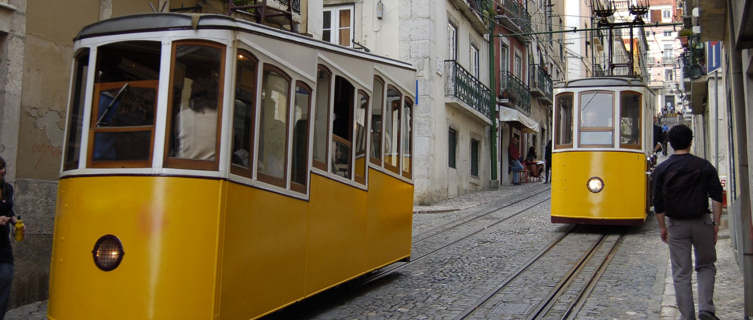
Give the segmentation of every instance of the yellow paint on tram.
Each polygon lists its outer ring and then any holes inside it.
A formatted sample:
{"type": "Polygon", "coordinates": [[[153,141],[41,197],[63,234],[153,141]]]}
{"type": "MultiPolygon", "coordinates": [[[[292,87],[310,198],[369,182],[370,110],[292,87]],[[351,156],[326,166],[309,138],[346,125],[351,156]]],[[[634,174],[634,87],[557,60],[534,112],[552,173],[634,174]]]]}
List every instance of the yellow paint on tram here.
{"type": "Polygon", "coordinates": [[[54,319],[247,319],[261,316],[377,268],[410,256],[413,185],[376,170],[369,169],[369,192],[313,173],[311,177],[311,193],[308,201],[219,179],[167,177],[132,177],[122,176],[65,178],[60,181],[53,253],[49,315],[54,319]],[[106,273],[95,266],[91,252],[98,238],[108,233],[117,236],[122,242],[125,252],[121,266],[106,273]]]}
{"type": "Polygon", "coordinates": [[[644,220],[646,216],[646,163],[645,156],[641,153],[613,151],[575,151],[553,153],[552,184],[552,217],[575,219],[616,220],[644,220]],[[600,177],[604,183],[604,187],[601,192],[595,193],[590,192],[587,187],[587,180],[592,177],[600,177]]]}

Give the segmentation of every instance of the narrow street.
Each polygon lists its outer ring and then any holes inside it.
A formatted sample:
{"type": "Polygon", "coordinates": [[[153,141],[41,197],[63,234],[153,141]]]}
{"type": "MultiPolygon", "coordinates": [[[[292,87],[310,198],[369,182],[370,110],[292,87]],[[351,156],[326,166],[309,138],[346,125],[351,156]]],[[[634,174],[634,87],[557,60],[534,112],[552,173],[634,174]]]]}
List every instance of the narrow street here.
{"type": "MultiPolygon", "coordinates": [[[[267,317],[272,319],[560,319],[567,311],[570,319],[671,319],[674,301],[665,296],[665,277],[669,271],[667,246],[661,242],[655,220],[651,215],[644,226],[630,228],[559,225],[549,223],[549,186],[544,184],[532,183],[516,187],[504,186],[499,190],[476,193],[429,207],[417,207],[425,213],[415,213],[412,256],[411,263],[397,263],[318,295],[267,317]],[[458,211],[449,211],[452,207],[466,208],[458,211]]],[[[716,297],[718,313],[724,320],[742,318],[742,301],[729,300],[736,295],[743,295],[740,287],[730,290],[729,285],[740,274],[728,253],[729,239],[722,239],[717,246],[720,258],[716,297]]]]}

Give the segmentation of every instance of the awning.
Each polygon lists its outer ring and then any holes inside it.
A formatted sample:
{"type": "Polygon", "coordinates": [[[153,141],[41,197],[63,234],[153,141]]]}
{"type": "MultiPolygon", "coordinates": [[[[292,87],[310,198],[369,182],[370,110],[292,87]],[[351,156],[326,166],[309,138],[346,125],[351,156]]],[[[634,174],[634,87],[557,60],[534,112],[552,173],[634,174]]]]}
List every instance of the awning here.
{"type": "Polygon", "coordinates": [[[538,123],[534,120],[521,113],[521,112],[515,109],[506,107],[499,106],[499,117],[500,121],[507,122],[518,122],[534,133],[538,133],[540,131],[540,127],[538,123]]]}

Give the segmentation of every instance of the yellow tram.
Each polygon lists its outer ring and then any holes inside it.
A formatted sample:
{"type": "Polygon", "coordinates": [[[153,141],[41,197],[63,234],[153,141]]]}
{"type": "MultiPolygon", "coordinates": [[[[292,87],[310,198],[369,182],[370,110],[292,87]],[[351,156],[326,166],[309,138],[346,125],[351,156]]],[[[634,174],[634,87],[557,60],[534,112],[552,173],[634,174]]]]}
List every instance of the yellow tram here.
{"type": "Polygon", "coordinates": [[[87,26],[76,37],[64,154],[59,185],[51,267],[49,319],[247,319],[261,316],[370,271],[410,257],[413,194],[412,167],[415,68],[406,63],[326,43],[292,33],[220,15],[148,14],[111,19],[87,26]]]}
{"type": "Polygon", "coordinates": [[[649,209],[649,171],[648,157],[652,154],[654,94],[642,81],[632,78],[606,77],[581,79],[568,82],[563,87],[555,88],[552,171],[551,222],[556,223],[627,225],[643,224],[649,209]]]}

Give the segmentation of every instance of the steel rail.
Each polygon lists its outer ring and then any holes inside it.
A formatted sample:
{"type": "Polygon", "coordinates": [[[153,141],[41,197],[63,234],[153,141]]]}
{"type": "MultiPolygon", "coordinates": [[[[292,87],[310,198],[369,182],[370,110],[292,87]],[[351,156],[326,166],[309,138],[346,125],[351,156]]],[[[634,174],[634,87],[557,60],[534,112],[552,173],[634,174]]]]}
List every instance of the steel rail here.
{"type": "Polygon", "coordinates": [[[462,225],[466,224],[491,214],[539,195],[543,193],[548,192],[551,188],[546,188],[545,190],[528,196],[524,198],[508,202],[503,205],[474,216],[454,220],[430,229],[423,232],[418,235],[424,235],[431,233],[430,235],[414,240],[412,244],[416,244],[462,225]]]}
{"type": "Polygon", "coordinates": [[[507,286],[511,282],[526,271],[529,267],[542,258],[542,257],[574,231],[577,225],[571,225],[567,231],[551,242],[544,248],[537,253],[534,257],[529,260],[519,268],[510,276],[506,278],[503,282],[494,289],[489,291],[485,296],[478,300],[476,304],[466,310],[454,319],[464,319],[471,315],[489,300],[507,286]]]}
{"type": "Polygon", "coordinates": [[[599,266],[599,267],[583,288],[579,290],[578,294],[560,319],[563,320],[569,319],[571,315],[575,316],[580,310],[585,302],[585,298],[589,297],[598,280],[600,279],[612,259],[615,255],[625,236],[622,232],[616,241],[599,266]],[[574,314],[573,312],[577,307],[577,311],[574,314]]]}
{"type": "Polygon", "coordinates": [[[429,256],[444,249],[461,242],[490,228],[500,224],[521,214],[539,205],[540,204],[550,200],[550,196],[545,199],[535,203],[510,215],[500,219],[493,223],[453,241],[416,258],[411,258],[411,261],[395,266],[395,267],[383,270],[364,277],[363,284],[367,284],[379,280],[396,271],[404,268],[424,259],[429,256]]]}

